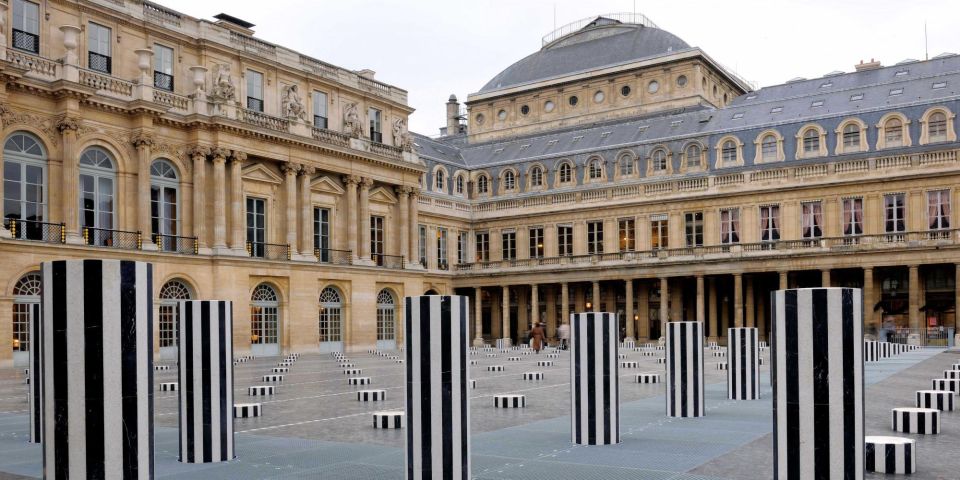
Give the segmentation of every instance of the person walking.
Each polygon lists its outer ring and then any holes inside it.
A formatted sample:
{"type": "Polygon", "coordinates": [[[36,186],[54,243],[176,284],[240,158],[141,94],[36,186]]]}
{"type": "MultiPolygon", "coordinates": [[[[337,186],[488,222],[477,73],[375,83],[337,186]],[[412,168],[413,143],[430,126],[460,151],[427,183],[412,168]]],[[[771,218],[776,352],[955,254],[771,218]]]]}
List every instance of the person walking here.
{"type": "Polygon", "coordinates": [[[560,340],[561,348],[565,351],[568,347],[568,342],[570,333],[570,329],[569,324],[563,322],[558,329],[560,340]]]}
{"type": "Polygon", "coordinates": [[[530,332],[530,336],[532,344],[532,347],[536,354],[539,354],[543,347],[544,340],[545,336],[545,332],[543,327],[541,323],[536,323],[533,327],[530,332]]]}

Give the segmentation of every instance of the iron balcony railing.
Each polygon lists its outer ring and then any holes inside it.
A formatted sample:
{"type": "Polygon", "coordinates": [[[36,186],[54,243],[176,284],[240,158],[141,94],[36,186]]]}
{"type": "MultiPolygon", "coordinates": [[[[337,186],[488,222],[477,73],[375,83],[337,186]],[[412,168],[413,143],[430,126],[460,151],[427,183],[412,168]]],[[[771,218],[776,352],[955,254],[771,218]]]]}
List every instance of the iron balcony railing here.
{"type": "Polygon", "coordinates": [[[91,70],[97,71],[102,73],[111,74],[112,70],[112,57],[93,52],[88,52],[88,68],[91,70]]]}
{"type": "Polygon", "coordinates": [[[142,247],[142,236],[140,231],[127,231],[90,227],[83,227],[82,232],[84,243],[91,246],[135,250],[140,250],[142,247]]]}
{"type": "Polygon", "coordinates": [[[14,28],[12,38],[13,47],[17,49],[29,52],[35,54],[39,54],[39,42],[40,40],[38,35],[19,30],[14,28]]]}
{"type": "Polygon", "coordinates": [[[174,88],[174,76],[158,71],[154,71],[154,87],[164,90],[173,92],[174,88]]]}
{"type": "Polygon", "coordinates": [[[373,254],[371,257],[377,266],[394,269],[404,269],[404,260],[402,256],[378,254],[373,254]]]}
{"type": "Polygon", "coordinates": [[[152,238],[160,251],[195,255],[199,252],[198,239],[195,237],[189,237],[161,234],[154,234],[152,238]]]}
{"type": "Polygon", "coordinates": [[[53,223],[27,220],[13,219],[8,219],[6,226],[10,230],[12,238],[23,240],[28,240],[45,242],[50,243],[65,243],[65,225],[62,223],[53,223]]]}
{"type": "Polygon", "coordinates": [[[291,252],[289,244],[276,244],[257,242],[246,242],[246,248],[248,253],[251,257],[268,259],[273,260],[291,260],[291,252]]]}
{"type": "Polygon", "coordinates": [[[352,251],[348,250],[322,249],[318,248],[314,250],[314,254],[318,262],[339,265],[348,265],[352,264],[352,251]]]}

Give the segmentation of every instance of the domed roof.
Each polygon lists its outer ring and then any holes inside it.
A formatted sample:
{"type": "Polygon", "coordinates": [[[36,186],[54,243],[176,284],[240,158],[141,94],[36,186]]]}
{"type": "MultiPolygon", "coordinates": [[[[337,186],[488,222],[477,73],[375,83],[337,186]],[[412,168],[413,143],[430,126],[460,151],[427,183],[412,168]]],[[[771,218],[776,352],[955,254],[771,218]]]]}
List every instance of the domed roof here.
{"type": "Polygon", "coordinates": [[[478,93],[491,91],[608,66],[623,64],[689,49],[689,45],[678,37],[649,23],[647,25],[627,23],[605,16],[594,17],[582,28],[551,41],[546,38],[542,49],[518,61],[501,72],[488,82],[478,93]]]}

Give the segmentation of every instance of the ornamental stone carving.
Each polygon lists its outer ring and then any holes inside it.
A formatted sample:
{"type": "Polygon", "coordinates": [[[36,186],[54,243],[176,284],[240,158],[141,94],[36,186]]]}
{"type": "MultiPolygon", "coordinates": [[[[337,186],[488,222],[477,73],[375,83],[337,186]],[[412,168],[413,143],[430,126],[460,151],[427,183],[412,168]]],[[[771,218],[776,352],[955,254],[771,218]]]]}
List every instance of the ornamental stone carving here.
{"type": "Polygon", "coordinates": [[[188,150],[188,154],[192,157],[201,157],[205,158],[212,153],[210,147],[203,145],[195,145],[188,150]]]}
{"type": "Polygon", "coordinates": [[[136,133],[132,136],[130,141],[134,147],[138,149],[142,147],[152,147],[155,143],[153,138],[151,135],[144,133],[140,132],[136,133]]]}
{"type": "Polygon", "coordinates": [[[343,117],[344,123],[344,133],[345,133],[354,138],[364,138],[364,133],[363,124],[359,112],[358,107],[356,103],[347,103],[344,109],[343,117]]]}
{"type": "Polygon", "coordinates": [[[232,79],[231,68],[229,64],[217,64],[216,67],[213,85],[210,94],[211,99],[218,102],[227,102],[235,100],[236,89],[232,79]]]}
{"type": "Polygon", "coordinates": [[[222,147],[214,147],[210,153],[214,160],[215,161],[219,161],[224,162],[230,154],[230,150],[222,147]]]}
{"type": "Polygon", "coordinates": [[[311,166],[307,166],[305,165],[301,167],[300,171],[300,175],[312,175],[316,172],[316,168],[311,166]]]}
{"type": "Polygon", "coordinates": [[[343,175],[342,180],[345,184],[350,185],[357,185],[363,179],[358,175],[343,175]]]}
{"type": "Polygon", "coordinates": [[[60,133],[64,133],[68,131],[75,132],[79,130],[80,126],[79,121],[74,118],[64,116],[58,119],[56,123],[56,128],[60,133]]]}
{"type": "Polygon", "coordinates": [[[306,110],[299,94],[297,85],[287,85],[282,88],[282,111],[285,118],[292,119],[306,120],[306,110]]]}
{"type": "Polygon", "coordinates": [[[400,148],[405,152],[413,152],[413,139],[412,135],[408,130],[405,120],[401,118],[395,120],[393,124],[393,137],[394,145],[400,148]]]}
{"type": "Polygon", "coordinates": [[[281,164],[280,169],[284,174],[295,175],[297,174],[301,167],[299,164],[292,162],[286,162],[281,164]]]}
{"type": "Polygon", "coordinates": [[[248,156],[246,152],[238,151],[234,150],[230,156],[232,162],[237,162],[241,163],[247,160],[248,156]]]}

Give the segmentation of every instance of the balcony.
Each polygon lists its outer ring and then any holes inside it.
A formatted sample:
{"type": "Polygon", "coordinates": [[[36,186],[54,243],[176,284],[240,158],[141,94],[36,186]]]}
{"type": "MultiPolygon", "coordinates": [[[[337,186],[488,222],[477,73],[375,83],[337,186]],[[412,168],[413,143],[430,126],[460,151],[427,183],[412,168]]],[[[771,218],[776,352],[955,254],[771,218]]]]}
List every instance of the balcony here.
{"type": "Polygon", "coordinates": [[[314,254],[318,262],[322,263],[338,265],[351,265],[353,253],[349,250],[321,249],[315,249],[314,254]]]}
{"type": "Polygon", "coordinates": [[[159,251],[192,255],[198,254],[198,239],[195,237],[187,237],[171,235],[157,234],[153,234],[153,240],[159,251]]]}
{"type": "Polygon", "coordinates": [[[290,245],[286,244],[276,244],[257,242],[246,242],[246,250],[250,257],[272,260],[291,260],[291,255],[290,245]]]}
{"type": "Polygon", "coordinates": [[[371,257],[374,262],[377,266],[393,269],[404,269],[404,260],[402,256],[378,254],[373,254],[371,257]]]}
{"type": "Polygon", "coordinates": [[[12,238],[20,240],[26,240],[58,244],[65,243],[65,225],[62,223],[53,223],[27,220],[9,219],[6,224],[11,233],[12,238]]]}
{"type": "Polygon", "coordinates": [[[82,233],[84,244],[97,247],[112,248],[130,250],[142,250],[142,237],[140,232],[116,230],[91,227],[82,227],[82,233]]]}

